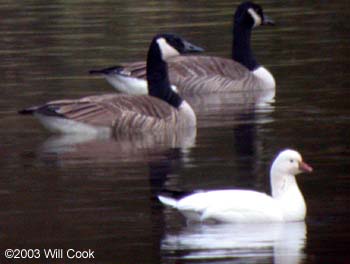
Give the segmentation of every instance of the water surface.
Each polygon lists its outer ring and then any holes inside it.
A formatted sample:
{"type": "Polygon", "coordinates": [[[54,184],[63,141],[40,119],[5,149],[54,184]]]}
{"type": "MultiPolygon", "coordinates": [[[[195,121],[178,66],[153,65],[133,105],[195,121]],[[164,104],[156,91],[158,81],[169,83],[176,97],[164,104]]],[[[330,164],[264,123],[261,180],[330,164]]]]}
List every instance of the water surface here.
{"type": "MultiPolygon", "coordinates": [[[[229,57],[231,52],[231,21],[234,8],[240,2],[223,0],[215,1],[38,1],[30,0],[25,2],[3,1],[0,5],[1,58],[0,143],[2,157],[0,162],[0,245],[2,258],[5,248],[69,248],[94,250],[96,259],[87,263],[341,263],[347,263],[350,234],[349,185],[349,135],[350,113],[349,102],[350,31],[348,20],[350,9],[347,1],[325,1],[293,2],[259,1],[265,10],[276,22],[276,27],[261,27],[253,33],[254,50],[258,60],[272,71],[277,81],[276,95],[234,95],[187,98],[198,112],[198,130],[169,136],[159,135],[134,136],[127,135],[111,139],[50,135],[34,119],[16,115],[17,109],[59,98],[77,98],[87,95],[113,92],[107,83],[100,79],[87,75],[89,69],[113,65],[117,63],[143,59],[152,35],[161,32],[175,32],[206,48],[208,54],[229,57]],[[308,214],[305,223],[271,226],[188,226],[180,214],[162,207],[154,197],[158,191],[164,188],[186,191],[221,188],[248,188],[269,192],[268,172],[271,161],[278,151],[287,147],[298,149],[315,170],[313,174],[300,176],[298,180],[308,206],[308,214]]],[[[39,261],[19,261],[15,263],[39,263],[39,261]]]]}

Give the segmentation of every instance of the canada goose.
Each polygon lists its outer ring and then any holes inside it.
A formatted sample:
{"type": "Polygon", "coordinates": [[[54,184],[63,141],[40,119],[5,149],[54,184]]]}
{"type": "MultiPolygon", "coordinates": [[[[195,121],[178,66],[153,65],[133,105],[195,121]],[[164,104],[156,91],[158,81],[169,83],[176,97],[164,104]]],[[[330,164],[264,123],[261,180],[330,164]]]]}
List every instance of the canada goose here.
{"type": "MultiPolygon", "coordinates": [[[[213,56],[181,56],[173,57],[168,60],[170,80],[172,84],[176,86],[180,94],[187,93],[235,92],[251,89],[275,89],[275,81],[270,72],[256,61],[251,48],[251,35],[252,29],[260,25],[275,24],[272,20],[265,16],[261,7],[251,2],[244,2],[238,6],[234,16],[233,35],[232,60],[213,56]]],[[[97,70],[91,70],[90,74],[102,74],[113,87],[120,92],[135,94],[147,94],[146,71],[146,63],[142,61],[138,62],[122,64],[118,66],[97,70]]]]}
{"type": "Polygon", "coordinates": [[[189,195],[179,200],[163,196],[158,197],[161,202],[166,205],[177,209],[187,217],[190,221],[208,221],[245,223],[250,222],[287,222],[300,221],[304,220],[306,213],[306,207],[304,199],[295,179],[295,175],[304,172],[311,172],[312,168],[303,161],[301,155],[296,151],[287,149],[279,153],[271,166],[270,177],[272,196],[267,195],[267,194],[249,190],[222,190],[201,192],[189,195]]]}
{"type": "Polygon", "coordinates": [[[168,69],[165,60],[173,56],[177,56],[181,53],[202,51],[202,49],[186,41],[175,35],[169,34],[161,34],[154,37],[150,45],[147,58],[147,78],[149,91],[149,95],[137,96],[121,94],[109,94],[94,96],[90,96],[75,100],[62,100],[49,102],[43,105],[31,107],[18,112],[21,114],[31,114],[35,116],[42,122],[45,127],[54,132],[71,133],[111,133],[141,131],[146,131],[151,130],[155,131],[196,126],[196,116],[190,105],[171,89],[168,76],[168,69]]]}

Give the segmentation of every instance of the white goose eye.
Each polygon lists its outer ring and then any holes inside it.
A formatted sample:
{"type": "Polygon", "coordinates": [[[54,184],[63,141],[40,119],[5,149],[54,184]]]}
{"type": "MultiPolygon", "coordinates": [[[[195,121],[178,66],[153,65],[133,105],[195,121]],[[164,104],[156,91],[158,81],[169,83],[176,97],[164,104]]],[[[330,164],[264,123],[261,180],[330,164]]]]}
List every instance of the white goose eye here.
{"type": "Polygon", "coordinates": [[[292,159],[290,159],[290,163],[294,163],[294,160],[292,159]]]}

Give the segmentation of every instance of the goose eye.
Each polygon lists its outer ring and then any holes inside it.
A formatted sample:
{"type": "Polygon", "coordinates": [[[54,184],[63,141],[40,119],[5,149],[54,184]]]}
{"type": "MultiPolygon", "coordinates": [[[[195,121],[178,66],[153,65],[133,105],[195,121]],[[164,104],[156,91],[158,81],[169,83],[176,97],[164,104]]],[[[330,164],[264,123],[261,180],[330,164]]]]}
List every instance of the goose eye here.
{"type": "Polygon", "coordinates": [[[290,159],[290,163],[294,163],[294,160],[292,159],[290,159]]]}

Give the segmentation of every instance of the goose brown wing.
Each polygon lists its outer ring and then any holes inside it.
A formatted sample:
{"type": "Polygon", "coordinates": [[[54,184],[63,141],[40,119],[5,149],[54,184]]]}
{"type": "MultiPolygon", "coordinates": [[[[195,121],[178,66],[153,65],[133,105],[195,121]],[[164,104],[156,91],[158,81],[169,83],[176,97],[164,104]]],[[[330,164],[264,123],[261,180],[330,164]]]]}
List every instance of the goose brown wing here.
{"type": "MultiPolygon", "coordinates": [[[[232,79],[237,79],[244,78],[251,73],[245,67],[238,63],[232,60],[218,57],[210,56],[200,56],[190,55],[188,56],[177,56],[169,59],[168,61],[169,73],[171,81],[176,85],[175,81],[179,78],[183,79],[190,76],[206,76],[211,77],[217,75],[232,79]]],[[[146,79],[146,62],[142,61],[137,62],[129,63],[122,64],[123,71],[132,77],[146,79]]]]}
{"type": "Polygon", "coordinates": [[[175,58],[172,58],[169,64],[169,73],[171,82],[177,86],[179,90],[183,93],[223,92],[228,91],[226,92],[240,91],[245,90],[255,84],[253,75],[249,71],[249,70],[233,60],[216,57],[202,56],[179,56],[175,58]]]}
{"type": "Polygon", "coordinates": [[[46,115],[55,116],[65,118],[95,126],[100,126],[115,127],[116,125],[123,124],[123,126],[141,126],[141,122],[145,126],[148,121],[145,120],[153,120],[154,122],[165,119],[170,118],[174,111],[170,105],[156,98],[149,96],[134,96],[119,94],[105,94],[107,95],[91,96],[75,100],[65,100],[53,101],[43,106],[37,108],[36,112],[38,112],[46,115]]]}
{"type": "Polygon", "coordinates": [[[146,62],[144,61],[138,61],[136,62],[121,64],[122,69],[123,68],[122,72],[127,76],[131,76],[136,78],[145,79],[146,79],[146,62]]]}
{"type": "MultiPolygon", "coordinates": [[[[190,56],[178,56],[168,59],[169,76],[171,83],[177,86],[181,94],[182,93],[187,92],[191,93],[235,91],[240,91],[257,84],[253,81],[254,77],[247,68],[232,60],[218,57],[189,55],[190,56]]],[[[145,62],[135,62],[135,63],[124,64],[124,72],[135,78],[146,78],[146,66],[145,62]]]]}
{"type": "Polygon", "coordinates": [[[249,70],[240,64],[232,60],[218,57],[210,56],[178,56],[172,58],[168,61],[171,80],[175,77],[174,75],[179,76],[183,78],[190,76],[206,76],[211,77],[217,75],[227,78],[234,79],[240,79],[245,77],[250,74],[249,70]]]}

